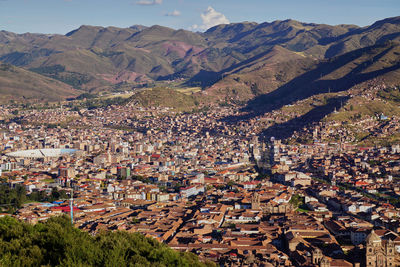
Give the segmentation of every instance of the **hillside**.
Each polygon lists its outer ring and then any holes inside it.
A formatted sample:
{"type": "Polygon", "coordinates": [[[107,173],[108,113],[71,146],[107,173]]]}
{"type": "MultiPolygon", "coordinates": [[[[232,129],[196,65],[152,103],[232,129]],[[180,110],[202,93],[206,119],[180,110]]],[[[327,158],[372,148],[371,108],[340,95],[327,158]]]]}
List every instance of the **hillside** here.
{"type": "Polygon", "coordinates": [[[356,85],[370,80],[379,78],[390,85],[400,84],[400,44],[392,42],[385,43],[360,49],[329,59],[317,61],[309,58],[301,58],[294,56],[288,56],[291,60],[286,62],[280,61],[251,68],[247,72],[243,71],[229,75],[205,91],[206,95],[228,95],[232,100],[249,99],[248,107],[261,112],[270,111],[281,106],[322,93],[335,92],[344,92],[356,85]],[[238,98],[237,92],[242,93],[238,98]]]}
{"type": "Polygon", "coordinates": [[[0,64],[0,101],[5,102],[11,99],[18,100],[23,98],[25,100],[40,99],[44,101],[50,101],[63,100],[67,98],[76,96],[81,93],[66,84],[61,82],[11,65],[7,64],[0,64]]]}
{"type": "MultiPolygon", "coordinates": [[[[136,25],[129,28],[103,27],[85,25],[64,35],[27,34],[16,34],[4,31],[0,31],[0,60],[6,63],[25,68],[69,84],[75,88],[91,91],[96,91],[100,87],[109,91],[117,85],[125,82],[133,86],[149,84],[153,81],[173,80],[179,78],[186,80],[186,85],[208,87],[230,74],[245,73],[268,66],[272,69],[270,74],[279,76],[286,67],[271,67],[275,64],[303,58],[324,59],[335,57],[357,49],[383,43],[388,40],[396,41],[400,39],[400,16],[379,21],[370,26],[361,28],[353,25],[339,25],[335,26],[300,22],[291,20],[257,23],[246,22],[215,26],[204,33],[198,33],[182,30],[175,30],[160,26],[145,27],[136,25]]],[[[277,77],[276,84],[280,84],[293,77],[277,77]]]]}
{"type": "MultiPolygon", "coordinates": [[[[287,72],[285,77],[295,76],[275,88],[261,88],[270,90],[266,93],[260,93],[248,101],[243,109],[244,114],[237,116],[228,116],[225,120],[234,123],[238,121],[256,118],[266,122],[261,135],[267,139],[273,136],[282,139],[289,139],[302,143],[309,143],[313,141],[313,128],[323,123],[325,132],[322,142],[340,142],[340,135],[331,135],[330,127],[346,132],[346,141],[367,145],[388,145],[398,143],[400,136],[394,125],[400,116],[399,102],[400,66],[400,45],[391,41],[386,43],[356,50],[327,60],[317,61],[311,61],[299,60],[287,63],[286,71],[296,71],[301,73],[287,72]]],[[[216,86],[230,80],[232,89],[233,82],[248,81],[247,88],[251,88],[252,77],[260,79],[263,72],[268,70],[261,69],[245,74],[234,74],[203,92],[210,94],[217,91],[216,86]]],[[[274,69],[283,69],[286,64],[280,62],[274,69]]],[[[246,83],[241,83],[242,88],[246,88],[246,83]]],[[[235,102],[233,96],[230,101],[235,102]]]]}
{"type": "Polygon", "coordinates": [[[194,254],[176,252],[152,238],[147,238],[137,233],[132,234],[125,232],[105,232],[92,236],[87,233],[72,227],[68,217],[60,217],[52,218],[45,222],[32,225],[18,221],[13,218],[7,216],[0,219],[0,262],[2,266],[117,266],[214,266],[214,264],[200,262],[194,254]]]}
{"type": "Polygon", "coordinates": [[[318,61],[316,60],[291,51],[279,46],[275,46],[257,59],[234,66],[229,70],[219,75],[222,78],[208,88],[205,89],[204,94],[216,97],[220,99],[227,98],[235,102],[243,102],[252,99],[256,96],[271,92],[284,84],[314,67],[318,61]]]}

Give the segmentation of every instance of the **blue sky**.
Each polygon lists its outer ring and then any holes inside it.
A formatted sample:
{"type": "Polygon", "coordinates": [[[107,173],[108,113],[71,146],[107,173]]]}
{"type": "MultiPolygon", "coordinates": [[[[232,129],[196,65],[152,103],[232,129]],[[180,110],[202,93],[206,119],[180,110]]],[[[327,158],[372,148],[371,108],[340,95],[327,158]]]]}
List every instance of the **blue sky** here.
{"type": "Polygon", "coordinates": [[[332,24],[354,24],[362,26],[370,25],[377,20],[400,15],[400,0],[0,0],[0,29],[18,33],[30,32],[51,33],[59,33],[64,34],[83,25],[128,27],[135,24],[139,24],[148,26],[157,24],[178,29],[188,29],[200,31],[219,23],[250,21],[261,22],[290,18],[306,22],[332,24]]]}

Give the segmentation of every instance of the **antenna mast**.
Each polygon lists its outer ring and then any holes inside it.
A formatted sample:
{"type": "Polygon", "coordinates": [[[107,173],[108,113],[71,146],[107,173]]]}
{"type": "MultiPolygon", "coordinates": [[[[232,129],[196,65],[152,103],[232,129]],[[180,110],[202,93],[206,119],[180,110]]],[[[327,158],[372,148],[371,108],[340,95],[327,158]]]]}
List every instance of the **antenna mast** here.
{"type": "Polygon", "coordinates": [[[74,221],[73,220],[73,187],[71,187],[71,191],[70,202],[70,211],[71,223],[73,226],[74,221]]]}

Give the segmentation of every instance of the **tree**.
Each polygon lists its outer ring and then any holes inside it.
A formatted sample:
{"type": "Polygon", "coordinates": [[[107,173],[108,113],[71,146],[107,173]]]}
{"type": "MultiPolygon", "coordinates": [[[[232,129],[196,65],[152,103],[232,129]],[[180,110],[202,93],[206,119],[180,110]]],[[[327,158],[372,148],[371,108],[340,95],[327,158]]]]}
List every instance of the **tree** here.
{"type": "Polygon", "coordinates": [[[303,203],[304,205],[304,198],[298,194],[294,194],[296,195],[293,195],[289,202],[291,204],[297,208],[301,206],[303,203]]]}
{"type": "Polygon", "coordinates": [[[231,188],[235,185],[235,182],[231,180],[227,183],[227,185],[230,189],[231,188]]]}
{"type": "Polygon", "coordinates": [[[1,205],[5,205],[4,208],[6,212],[13,213],[16,209],[21,207],[22,205],[26,200],[26,191],[24,186],[20,185],[16,185],[15,188],[10,188],[7,184],[3,184],[1,185],[0,186],[0,203],[1,205]]]}
{"type": "Polygon", "coordinates": [[[73,227],[67,216],[53,217],[43,223],[33,225],[18,221],[14,218],[6,216],[0,219],[0,266],[116,266],[216,266],[210,262],[201,263],[196,256],[190,253],[184,253],[175,251],[154,239],[145,237],[138,233],[118,232],[102,232],[94,236],[73,227]]]}

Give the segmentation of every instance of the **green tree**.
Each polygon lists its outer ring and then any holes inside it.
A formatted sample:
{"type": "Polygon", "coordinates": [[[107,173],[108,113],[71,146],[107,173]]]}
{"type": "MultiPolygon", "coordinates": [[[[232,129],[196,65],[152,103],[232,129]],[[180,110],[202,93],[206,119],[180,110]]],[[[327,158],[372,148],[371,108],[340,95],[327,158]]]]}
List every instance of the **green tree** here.
{"type": "Polygon", "coordinates": [[[10,188],[7,184],[3,184],[1,185],[0,186],[0,204],[4,206],[3,211],[10,212],[8,213],[13,213],[16,209],[21,207],[22,205],[26,200],[26,191],[24,186],[20,185],[16,185],[15,188],[10,188]]]}
{"type": "Polygon", "coordinates": [[[102,232],[94,236],[73,227],[67,216],[49,218],[46,222],[33,225],[18,221],[10,216],[0,218],[0,266],[122,266],[202,266],[216,266],[211,262],[201,263],[196,256],[190,253],[183,253],[175,251],[151,238],[147,238],[138,233],[116,232],[102,232]]]}

